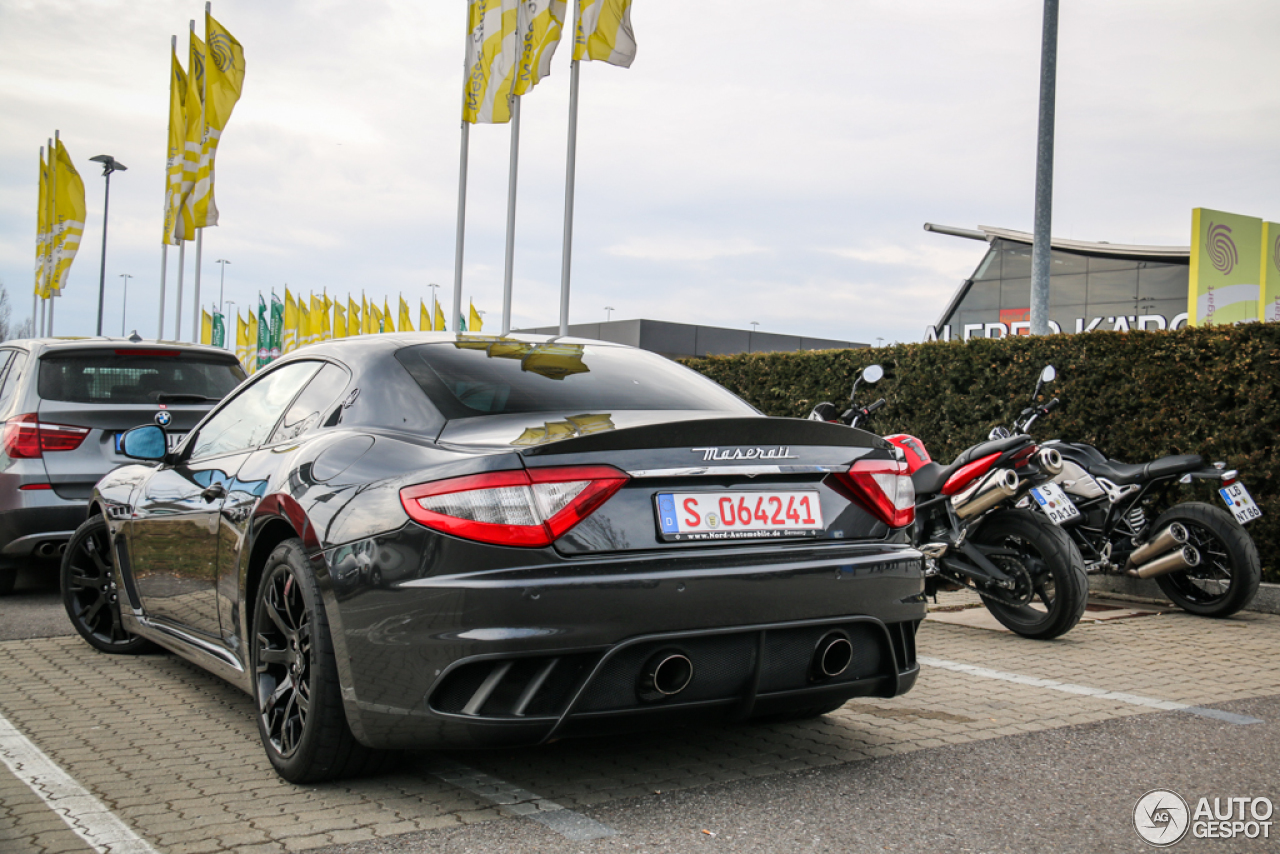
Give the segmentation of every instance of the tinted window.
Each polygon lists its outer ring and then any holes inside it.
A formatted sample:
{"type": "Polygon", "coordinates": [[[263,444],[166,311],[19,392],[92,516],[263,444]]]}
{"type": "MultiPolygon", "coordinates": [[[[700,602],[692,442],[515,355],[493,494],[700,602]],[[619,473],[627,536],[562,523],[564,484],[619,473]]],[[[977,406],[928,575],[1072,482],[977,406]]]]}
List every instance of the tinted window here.
{"type": "Polygon", "coordinates": [[[333,364],[326,363],[310,382],[289,408],[268,444],[290,441],[319,426],[340,394],[344,391],[348,381],[347,371],[333,364]]]}
{"type": "Polygon", "coordinates": [[[695,410],[755,412],[747,404],[710,380],[660,356],[641,350],[602,346],[559,344],[534,344],[481,340],[474,342],[419,345],[398,350],[396,356],[437,408],[449,419],[508,413],[609,410],[695,410]]]}
{"type": "Polygon", "coordinates": [[[267,374],[252,383],[222,407],[201,427],[192,447],[190,456],[197,459],[255,447],[263,443],[287,406],[306,382],[313,376],[323,363],[310,361],[289,364],[267,374]]]}
{"type": "Polygon", "coordinates": [[[159,402],[220,401],[246,377],[235,358],[179,351],[117,349],[45,355],[41,360],[38,387],[40,397],[45,400],[100,404],[153,404],[159,402]]]}
{"type": "Polygon", "coordinates": [[[21,352],[16,352],[6,368],[0,387],[0,413],[4,412],[10,405],[28,359],[28,354],[21,352]]]}

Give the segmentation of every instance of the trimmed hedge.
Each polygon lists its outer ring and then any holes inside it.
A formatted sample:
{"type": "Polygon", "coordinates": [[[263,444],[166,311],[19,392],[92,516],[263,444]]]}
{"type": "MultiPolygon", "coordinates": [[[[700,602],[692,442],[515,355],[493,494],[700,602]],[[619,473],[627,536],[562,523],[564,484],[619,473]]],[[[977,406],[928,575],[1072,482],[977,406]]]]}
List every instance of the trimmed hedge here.
{"type": "Polygon", "coordinates": [[[860,402],[886,397],[887,405],[873,416],[871,429],[880,434],[903,432],[923,439],[933,459],[946,463],[998,425],[1008,425],[1027,403],[1041,368],[1052,363],[1059,377],[1042,395],[1061,398],[1061,407],[1032,426],[1036,437],[1088,442],[1120,461],[1136,463],[1171,454],[1197,453],[1236,469],[1265,515],[1247,526],[1261,553],[1265,581],[1280,582],[1280,455],[1277,447],[1280,428],[1280,323],[1255,323],[1236,326],[1187,328],[1175,331],[1107,332],[899,345],[868,349],[749,354],[683,360],[688,366],[717,381],[772,416],[805,417],[815,403],[828,399],[844,410],[854,378],[868,364],[881,363],[887,372],[880,384],[859,389],[860,402]]]}

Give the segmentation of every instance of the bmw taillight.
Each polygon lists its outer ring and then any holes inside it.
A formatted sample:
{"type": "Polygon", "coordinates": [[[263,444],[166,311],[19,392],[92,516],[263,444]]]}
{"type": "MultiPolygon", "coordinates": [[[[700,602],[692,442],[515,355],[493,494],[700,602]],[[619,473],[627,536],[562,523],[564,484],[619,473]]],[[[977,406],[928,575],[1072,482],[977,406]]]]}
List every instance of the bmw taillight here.
{"type": "Polygon", "coordinates": [[[878,519],[893,528],[908,526],[914,521],[915,505],[915,490],[905,462],[889,460],[861,460],[853,463],[848,472],[837,476],[878,519]]]}
{"type": "Polygon", "coordinates": [[[616,468],[596,465],[493,472],[443,480],[403,488],[400,492],[402,505],[413,520],[427,527],[466,539],[501,545],[545,548],[588,516],[624,485],[630,477],[616,468]]]}
{"type": "Polygon", "coordinates": [[[90,432],[87,428],[40,422],[37,413],[28,413],[9,420],[4,424],[3,436],[0,441],[6,454],[11,458],[39,458],[46,452],[72,451],[78,448],[90,432]]]}

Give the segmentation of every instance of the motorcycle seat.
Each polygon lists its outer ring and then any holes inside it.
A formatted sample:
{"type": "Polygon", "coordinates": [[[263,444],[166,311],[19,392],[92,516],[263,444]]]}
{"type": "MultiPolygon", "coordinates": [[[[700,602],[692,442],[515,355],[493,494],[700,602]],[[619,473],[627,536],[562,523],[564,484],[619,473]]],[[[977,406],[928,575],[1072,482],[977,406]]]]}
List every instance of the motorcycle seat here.
{"type": "Polygon", "coordinates": [[[952,468],[943,466],[936,462],[931,461],[912,473],[911,477],[915,491],[917,495],[931,495],[940,492],[943,485],[952,472],[952,468]]]}
{"type": "Polygon", "coordinates": [[[994,453],[1002,453],[1012,448],[1031,443],[1030,437],[1025,435],[1016,435],[1001,439],[991,440],[980,443],[965,450],[948,467],[953,470],[968,463],[994,453]]]}
{"type": "Polygon", "coordinates": [[[1199,455],[1174,455],[1161,458],[1145,464],[1126,464],[1113,460],[1093,463],[1089,468],[1092,475],[1105,477],[1118,485],[1128,485],[1143,480],[1162,478],[1204,468],[1204,459],[1199,455]]]}

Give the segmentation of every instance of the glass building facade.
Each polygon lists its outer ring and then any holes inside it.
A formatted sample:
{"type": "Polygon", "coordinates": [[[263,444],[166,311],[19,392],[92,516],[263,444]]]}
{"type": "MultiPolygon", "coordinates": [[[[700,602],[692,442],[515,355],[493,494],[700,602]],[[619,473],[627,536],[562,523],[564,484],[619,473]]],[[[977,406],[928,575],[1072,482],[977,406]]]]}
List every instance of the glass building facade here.
{"type": "MultiPolygon", "coordinates": [[[[1051,253],[1049,320],[1054,331],[1075,332],[1097,329],[1113,330],[1178,328],[1186,323],[1190,252],[1174,248],[1126,247],[1072,242],[1065,248],[1056,241],[1051,253]],[[1127,249],[1141,254],[1124,254],[1127,249]]],[[[934,327],[928,329],[927,339],[952,340],[1029,333],[1032,244],[1005,237],[996,237],[987,229],[988,250],[971,278],[963,283],[934,327]]]]}

